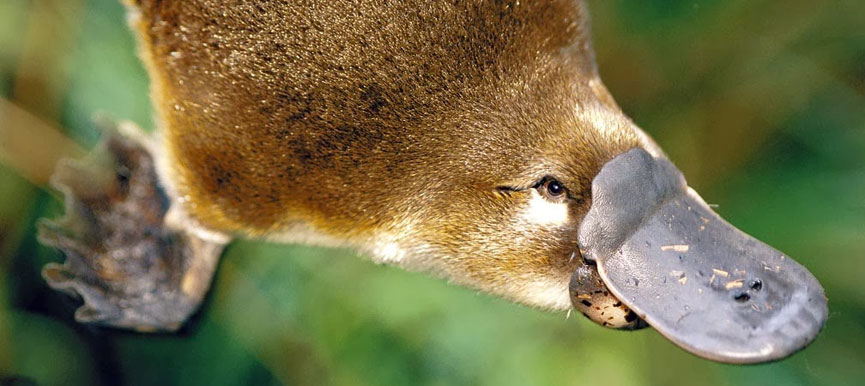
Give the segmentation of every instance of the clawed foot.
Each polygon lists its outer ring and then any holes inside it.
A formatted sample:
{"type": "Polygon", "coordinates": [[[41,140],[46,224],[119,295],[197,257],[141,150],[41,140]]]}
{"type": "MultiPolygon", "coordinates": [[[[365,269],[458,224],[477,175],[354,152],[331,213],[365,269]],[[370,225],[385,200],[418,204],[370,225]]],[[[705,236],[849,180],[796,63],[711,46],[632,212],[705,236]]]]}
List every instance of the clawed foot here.
{"type": "Polygon", "coordinates": [[[51,183],[64,194],[66,211],[64,218],[41,222],[39,232],[39,241],[62,250],[67,258],[63,264],[47,264],[43,270],[43,276],[51,287],[80,296],[85,303],[74,313],[77,321],[142,331],[176,331],[199,306],[210,285],[224,242],[199,238],[189,231],[166,226],[164,221],[170,205],[170,200],[160,185],[146,137],[132,124],[125,124],[106,130],[102,142],[85,160],[60,163],[51,183]]]}

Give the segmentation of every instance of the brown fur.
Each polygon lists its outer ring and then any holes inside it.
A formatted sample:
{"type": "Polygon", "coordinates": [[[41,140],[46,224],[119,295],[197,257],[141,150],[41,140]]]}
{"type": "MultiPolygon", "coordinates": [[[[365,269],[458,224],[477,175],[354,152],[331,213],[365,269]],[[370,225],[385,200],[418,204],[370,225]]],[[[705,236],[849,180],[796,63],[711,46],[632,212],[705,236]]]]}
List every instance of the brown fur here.
{"type": "Polygon", "coordinates": [[[594,65],[583,3],[570,0],[536,1],[315,1],[188,0],[180,1],[139,0],[133,6],[140,16],[132,22],[141,43],[141,53],[153,80],[153,93],[169,162],[168,181],[186,212],[209,229],[258,238],[304,228],[362,247],[393,234],[413,258],[399,262],[411,268],[433,270],[456,281],[526,303],[547,307],[525,295],[531,281],[563,282],[562,292],[576,263],[567,258],[576,248],[576,230],[590,202],[590,183],[603,163],[641,141],[600,83],[594,65]],[[564,182],[571,194],[569,223],[556,227],[525,223],[517,215],[531,197],[531,187],[547,175],[564,182]]]}

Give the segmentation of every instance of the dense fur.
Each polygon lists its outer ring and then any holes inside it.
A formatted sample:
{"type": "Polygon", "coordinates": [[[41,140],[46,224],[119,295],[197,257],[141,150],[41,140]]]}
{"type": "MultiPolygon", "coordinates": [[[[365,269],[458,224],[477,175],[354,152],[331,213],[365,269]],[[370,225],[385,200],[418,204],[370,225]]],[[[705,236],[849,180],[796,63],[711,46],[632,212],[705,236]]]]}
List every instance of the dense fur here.
{"type": "Polygon", "coordinates": [[[590,202],[590,183],[604,162],[641,142],[641,135],[621,113],[598,79],[589,40],[584,4],[571,0],[539,1],[290,1],[142,0],[130,5],[143,59],[149,70],[166,156],[162,174],[183,212],[210,230],[245,236],[334,243],[362,248],[380,260],[432,271],[464,284],[539,307],[568,309],[567,280],[579,262],[569,257],[577,249],[576,230],[590,202]],[[555,177],[566,185],[570,197],[563,202],[549,202],[533,187],[545,177],[555,177]]]}

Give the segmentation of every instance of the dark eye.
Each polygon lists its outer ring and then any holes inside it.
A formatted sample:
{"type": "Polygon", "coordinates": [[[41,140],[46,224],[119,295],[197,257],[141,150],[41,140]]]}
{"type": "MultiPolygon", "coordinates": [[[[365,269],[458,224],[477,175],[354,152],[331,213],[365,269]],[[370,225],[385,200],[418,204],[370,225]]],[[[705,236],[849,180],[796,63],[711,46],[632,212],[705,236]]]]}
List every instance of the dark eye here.
{"type": "Polygon", "coordinates": [[[563,184],[558,181],[554,179],[548,179],[542,183],[542,191],[547,197],[552,198],[558,198],[562,196],[566,193],[566,189],[563,184]]]}

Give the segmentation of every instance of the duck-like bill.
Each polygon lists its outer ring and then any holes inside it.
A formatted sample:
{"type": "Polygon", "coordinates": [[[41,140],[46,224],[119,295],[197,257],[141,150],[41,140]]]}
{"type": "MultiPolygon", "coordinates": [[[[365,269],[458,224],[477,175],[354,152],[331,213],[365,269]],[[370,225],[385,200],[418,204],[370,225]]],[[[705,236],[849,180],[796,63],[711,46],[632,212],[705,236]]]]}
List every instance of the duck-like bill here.
{"type": "Polygon", "coordinates": [[[594,262],[603,281],[612,294],[663,335],[684,349],[704,358],[731,363],[757,363],[783,358],[803,348],[817,336],[827,317],[827,300],[819,283],[809,271],[789,257],[735,228],[718,216],[686,182],[680,171],[668,160],[654,157],[644,150],[637,148],[619,155],[604,166],[592,183],[592,206],[580,226],[579,243],[583,257],[590,262],[594,262]]]}

